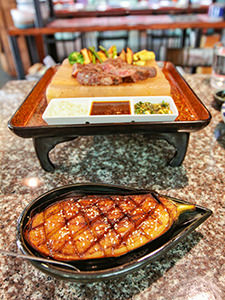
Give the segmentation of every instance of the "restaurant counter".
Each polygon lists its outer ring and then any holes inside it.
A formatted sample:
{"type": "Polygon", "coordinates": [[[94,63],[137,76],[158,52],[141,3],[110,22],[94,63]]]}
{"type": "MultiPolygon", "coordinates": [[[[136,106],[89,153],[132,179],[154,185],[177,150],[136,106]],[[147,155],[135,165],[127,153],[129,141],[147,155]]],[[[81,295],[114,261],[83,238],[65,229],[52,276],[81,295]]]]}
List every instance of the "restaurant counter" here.
{"type": "Polygon", "coordinates": [[[54,188],[67,184],[88,182],[126,185],[132,187],[153,189],[161,193],[194,203],[212,210],[213,214],[192,233],[161,257],[138,270],[121,278],[105,281],[85,284],[62,281],[46,275],[24,260],[0,256],[0,299],[41,299],[141,299],[190,300],[198,299],[223,300],[225,293],[225,273],[224,240],[225,228],[224,224],[225,214],[224,204],[225,200],[224,188],[225,178],[225,125],[222,121],[222,117],[219,111],[215,109],[208,75],[186,75],[186,79],[191,86],[212,114],[212,119],[209,125],[201,130],[190,134],[190,138],[187,153],[183,163],[180,167],[167,166],[168,160],[173,156],[174,148],[163,140],[151,140],[145,136],[135,134],[79,137],[78,139],[58,145],[49,155],[56,166],[55,172],[47,173],[41,167],[35,153],[31,139],[23,139],[13,134],[7,127],[7,122],[18,107],[22,102],[34,83],[26,81],[9,81],[0,91],[0,148],[1,170],[0,177],[1,183],[0,206],[1,217],[0,244],[1,249],[18,252],[16,241],[16,233],[17,219],[27,204],[43,193],[54,188]]]}

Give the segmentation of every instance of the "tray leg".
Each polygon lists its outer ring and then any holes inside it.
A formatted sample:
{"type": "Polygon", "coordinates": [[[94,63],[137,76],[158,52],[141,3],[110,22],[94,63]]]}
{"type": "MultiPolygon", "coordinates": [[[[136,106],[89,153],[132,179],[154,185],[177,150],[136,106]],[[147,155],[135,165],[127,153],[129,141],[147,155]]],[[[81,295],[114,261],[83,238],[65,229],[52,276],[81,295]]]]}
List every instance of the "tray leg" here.
{"type": "Polygon", "coordinates": [[[176,152],[173,158],[170,160],[169,165],[173,167],[178,166],[180,166],[182,163],[186,154],[188,144],[189,140],[189,133],[179,132],[175,133],[161,133],[158,135],[165,139],[168,143],[172,145],[176,148],[176,152]]]}
{"type": "Polygon", "coordinates": [[[69,136],[71,137],[43,137],[33,138],[33,142],[36,154],[39,160],[41,166],[45,171],[50,172],[54,171],[55,170],[55,166],[54,165],[51,161],[49,157],[49,153],[57,144],[75,139],[78,137],[76,136],[72,136],[74,137],[69,136]]]}

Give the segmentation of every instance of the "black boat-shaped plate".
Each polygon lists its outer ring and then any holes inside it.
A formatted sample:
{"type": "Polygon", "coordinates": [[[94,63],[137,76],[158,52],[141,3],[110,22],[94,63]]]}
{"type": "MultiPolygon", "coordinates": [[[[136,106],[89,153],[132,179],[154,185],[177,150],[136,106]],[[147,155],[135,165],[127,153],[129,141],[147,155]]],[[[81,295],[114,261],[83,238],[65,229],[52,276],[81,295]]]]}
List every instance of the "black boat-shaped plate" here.
{"type": "MultiPolygon", "coordinates": [[[[44,263],[32,261],[33,265],[42,271],[54,277],[70,281],[85,282],[90,282],[116,278],[131,272],[151,262],[170,249],[174,246],[202,223],[212,214],[211,210],[196,205],[195,211],[188,212],[184,213],[169,231],[160,237],[145,245],[137,249],[119,257],[113,258],[109,258],[95,259],[77,262],[69,262],[77,267],[80,271],[75,271],[68,268],[48,263],[44,263]]],[[[30,217],[41,210],[63,197],[63,195],[68,193],[97,194],[106,194],[111,195],[120,194],[140,194],[151,193],[154,191],[146,190],[140,190],[122,186],[102,184],[93,184],[76,184],[59,187],[40,196],[31,202],[23,211],[18,221],[17,232],[17,243],[20,250],[25,254],[36,256],[40,256],[35,250],[28,245],[23,236],[24,229],[30,217]]],[[[168,198],[178,203],[190,204],[184,201],[166,196],[168,198]]]]}

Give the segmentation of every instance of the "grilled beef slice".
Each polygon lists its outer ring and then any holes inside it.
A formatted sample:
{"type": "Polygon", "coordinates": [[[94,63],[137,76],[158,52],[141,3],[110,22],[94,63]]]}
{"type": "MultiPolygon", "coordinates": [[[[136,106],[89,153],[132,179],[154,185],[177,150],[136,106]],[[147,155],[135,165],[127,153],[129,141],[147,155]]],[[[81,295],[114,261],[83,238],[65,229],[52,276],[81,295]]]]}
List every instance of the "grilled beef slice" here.
{"type": "Polygon", "coordinates": [[[157,72],[154,67],[141,66],[137,66],[128,64],[119,58],[114,59],[109,59],[104,62],[100,64],[92,64],[92,63],[84,65],[78,64],[73,65],[73,71],[72,75],[77,78],[78,82],[82,85],[117,85],[123,82],[136,82],[140,80],[144,80],[148,78],[155,77],[157,72]]]}

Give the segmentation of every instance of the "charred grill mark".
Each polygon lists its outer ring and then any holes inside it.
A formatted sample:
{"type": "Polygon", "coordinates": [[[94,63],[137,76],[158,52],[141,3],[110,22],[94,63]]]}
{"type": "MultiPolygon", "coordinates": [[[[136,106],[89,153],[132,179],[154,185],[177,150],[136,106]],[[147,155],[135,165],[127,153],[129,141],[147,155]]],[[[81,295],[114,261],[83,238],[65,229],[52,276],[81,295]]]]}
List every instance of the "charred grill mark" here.
{"type": "Polygon", "coordinates": [[[159,199],[156,194],[157,193],[153,193],[151,194],[154,199],[159,203],[161,203],[159,199]]]}
{"type": "MultiPolygon", "coordinates": [[[[82,213],[87,223],[87,224],[91,225],[92,224],[96,221],[98,217],[97,217],[93,220],[90,222],[86,220],[85,214],[82,208],[81,208],[80,212],[82,213]]],[[[98,238],[92,243],[91,244],[86,250],[86,251],[83,252],[83,256],[84,254],[84,253],[88,251],[97,241],[98,243],[101,237],[99,238],[98,238]]],[[[97,206],[98,213],[99,211],[99,216],[101,216],[101,213],[103,217],[103,215],[102,212],[100,211],[98,207],[97,206]]],[[[96,202],[96,200],[93,205],[92,203],[92,206],[89,205],[87,208],[91,208],[96,202]]],[[[101,250],[105,253],[104,249],[101,246],[100,244],[100,246],[101,250]]],[[[93,231],[93,227],[88,226],[92,229],[91,232],[93,231]]],[[[93,234],[94,236],[94,231],[93,234]]],[[[79,235],[79,232],[78,233],[79,235]]]]}
{"type": "MultiPolygon", "coordinates": [[[[63,207],[63,212],[65,219],[66,226],[70,233],[70,240],[73,245],[73,247],[75,250],[75,251],[77,255],[78,251],[74,242],[72,236],[70,229],[68,225],[69,220],[67,220],[65,216],[66,214],[64,209],[64,205],[63,207]]],[[[65,241],[65,244],[60,248],[58,252],[62,250],[64,245],[67,243],[65,241]]]]}
{"type": "Polygon", "coordinates": [[[50,255],[51,255],[51,249],[49,249],[48,244],[47,236],[45,228],[45,224],[44,226],[45,222],[45,209],[43,212],[44,219],[43,228],[45,235],[45,242],[41,244],[47,243],[46,244],[46,245],[50,255]]]}

